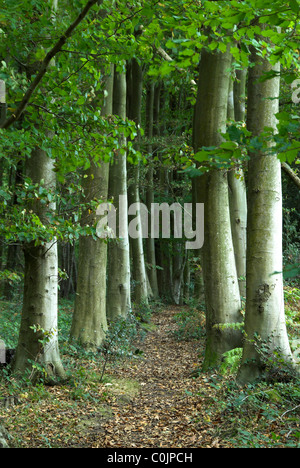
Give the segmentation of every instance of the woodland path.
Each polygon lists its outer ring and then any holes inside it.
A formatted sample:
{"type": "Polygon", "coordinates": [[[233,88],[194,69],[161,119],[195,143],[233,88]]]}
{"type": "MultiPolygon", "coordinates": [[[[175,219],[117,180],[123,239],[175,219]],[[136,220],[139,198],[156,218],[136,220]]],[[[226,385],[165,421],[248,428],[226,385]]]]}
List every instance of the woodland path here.
{"type": "Polygon", "coordinates": [[[119,379],[132,379],[140,384],[138,394],[128,398],[116,398],[112,405],[113,417],[102,422],[101,429],[94,428],[93,432],[86,436],[90,441],[90,446],[100,448],[193,448],[220,447],[219,441],[211,424],[207,419],[207,414],[201,416],[202,405],[205,400],[199,394],[199,390],[205,387],[205,376],[195,379],[191,378],[191,372],[199,363],[200,345],[198,340],[178,342],[171,332],[176,326],[174,315],[180,311],[173,307],[165,310],[162,314],[154,316],[152,321],[155,325],[155,331],[148,333],[146,339],[138,346],[143,352],[143,356],[117,369],[119,379]]]}

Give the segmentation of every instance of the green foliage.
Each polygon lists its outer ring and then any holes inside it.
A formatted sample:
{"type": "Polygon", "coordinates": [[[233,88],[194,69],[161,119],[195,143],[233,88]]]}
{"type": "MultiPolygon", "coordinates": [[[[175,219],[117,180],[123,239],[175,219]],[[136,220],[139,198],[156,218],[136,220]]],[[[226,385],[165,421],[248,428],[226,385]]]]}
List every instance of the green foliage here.
{"type": "Polygon", "coordinates": [[[23,278],[23,274],[21,272],[21,274],[14,272],[9,271],[7,270],[3,270],[5,271],[0,271],[0,282],[7,281],[8,281],[11,286],[16,285],[22,282],[23,278]]]}
{"type": "Polygon", "coordinates": [[[146,301],[142,301],[142,303],[135,307],[134,312],[135,317],[138,322],[146,323],[150,323],[151,318],[152,314],[152,309],[151,305],[147,302],[146,301]]]}
{"type": "Polygon", "coordinates": [[[223,355],[222,364],[221,362],[220,370],[221,374],[225,374],[225,375],[229,373],[235,375],[237,372],[239,368],[241,361],[243,350],[242,348],[237,348],[224,353],[223,355]]]}
{"type": "Polygon", "coordinates": [[[15,349],[17,344],[19,329],[21,317],[21,311],[22,305],[19,303],[0,301],[0,310],[1,330],[0,335],[2,340],[5,342],[6,348],[15,349]]]}
{"type": "Polygon", "coordinates": [[[183,308],[181,312],[175,315],[176,329],[171,333],[176,337],[178,341],[188,341],[192,340],[199,339],[204,336],[205,332],[202,325],[203,323],[203,313],[197,308],[192,306],[188,308],[183,308]]]}
{"type": "Polygon", "coordinates": [[[299,405],[300,401],[299,384],[299,379],[286,384],[279,383],[275,384],[262,383],[256,386],[250,385],[241,389],[230,383],[227,385],[222,397],[226,403],[223,413],[227,415],[227,427],[220,430],[221,437],[227,438],[233,443],[234,447],[253,448],[273,448],[285,446],[291,448],[295,448],[299,447],[299,431],[297,427],[297,422],[299,419],[299,405]],[[273,432],[268,430],[271,425],[273,428],[273,432]]]}
{"type": "Polygon", "coordinates": [[[223,323],[215,324],[213,327],[213,328],[221,330],[231,329],[234,330],[244,330],[245,323],[243,322],[238,322],[236,323],[223,323]]]}
{"type": "Polygon", "coordinates": [[[286,321],[290,337],[290,343],[292,352],[296,363],[300,364],[300,289],[296,287],[290,287],[285,288],[284,294],[285,298],[285,309],[286,321]]]}
{"type": "Polygon", "coordinates": [[[132,315],[130,315],[125,318],[120,318],[110,323],[104,342],[99,350],[103,359],[103,366],[100,381],[103,380],[106,368],[108,363],[118,362],[118,360],[127,358],[133,355],[134,351],[133,342],[136,338],[138,334],[136,318],[132,315]]]}
{"type": "Polygon", "coordinates": [[[24,183],[15,188],[13,194],[9,188],[2,191],[5,195],[4,199],[0,204],[0,236],[8,242],[25,243],[34,242],[37,246],[55,239],[71,242],[78,240],[80,236],[91,235],[96,238],[96,226],[82,225],[80,222],[86,210],[90,209],[95,213],[100,201],[96,199],[87,204],[84,199],[83,189],[77,184],[71,183],[64,189],[61,188],[55,191],[47,189],[43,184],[33,184],[29,179],[25,179],[24,183]],[[32,209],[37,202],[49,208],[47,215],[47,219],[42,220],[32,209]],[[57,207],[53,212],[53,206],[57,207]],[[12,204],[13,200],[17,202],[12,204]]]}

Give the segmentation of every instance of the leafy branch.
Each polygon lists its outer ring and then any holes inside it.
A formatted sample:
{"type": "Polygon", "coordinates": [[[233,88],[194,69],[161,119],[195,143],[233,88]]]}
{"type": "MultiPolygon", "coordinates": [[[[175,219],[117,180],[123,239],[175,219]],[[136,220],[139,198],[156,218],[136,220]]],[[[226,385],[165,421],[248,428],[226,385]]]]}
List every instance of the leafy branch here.
{"type": "Polygon", "coordinates": [[[69,38],[70,38],[77,27],[85,18],[93,6],[98,3],[99,5],[99,0],[89,0],[85,7],[73,23],[69,27],[54,46],[47,54],[41,64],[39,72],[31,84],[14,114],[2,124],[2,128],[7,129],[14,123],[18,120],[26,108],[33,94],[38,87],[40,83],[45,75],[51,62],[55,56],[59,53],[69,38]]]}

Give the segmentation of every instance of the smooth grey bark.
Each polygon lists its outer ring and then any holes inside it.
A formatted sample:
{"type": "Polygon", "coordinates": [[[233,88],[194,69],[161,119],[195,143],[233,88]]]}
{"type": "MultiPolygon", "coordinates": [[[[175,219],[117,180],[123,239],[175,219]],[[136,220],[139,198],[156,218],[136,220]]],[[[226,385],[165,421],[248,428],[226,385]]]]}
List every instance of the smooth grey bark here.
{"type": "MultiPolygon", "coordinates": [[[[116,151],[114,159],[110,167],[109,192],[109,199],[113,199],[114,205],[117,211],[117,239],[109,240],[108,255],[108,278],[107,301],[107,317],[112,320],[122,317],[126,317],[131,310],[130,264],[130,255],[128,229],[128,206],[127,183],[126,151],[123,149],[116,151]],[[120,206],[120,200],[122,201],[120,206]]],[[[126,98],[127,92],[126,77],[126,73],[115,72],[114,81],[114,92],[113,113],[125,121],[126,118],[126,98]]],[[[126,143],[126,139],[123,134],[119,136],[120,145],[124,147],[126,143]]]]}
{"type": "Polygon", "coordinates": [[[172,284],[172,294],[173,300],[176,305],[180,305],[182,298],[182,290],[184,278],[184,270],[186,265],[188,252],[185,247],[182,243],[177,241],[173,246],[173,261],[172,284]]]}
{"type": "MultiPolygon", "coordinates": [[[[155,130],[154,127],[154,119],[158,124],[159,112],[160,85],[156,86],[152,81],[148,87],[147,91],[146,112],[146,135],[148,139],[148,152],[149,156],[147,176],[146,199],[146,203],[149,215],[149,226],[151,226],[151,217],[150,219],[151,207],[154,202],[154,173],[153,156],[154,146],[152,141],[154,136],[157,135],[157,125],[155,130]]],[[[157,275],[156,253],[155,248],[155,241],[152,236],[148,233],[148,237],[145,241],[147,264],[147,271],[153,297],[155,299],[159,299],[159,293],[157,275]]]]}
{"type": "Polygon", "coordinates": [[[234,81],[233,91],[234,93],[234,110],[235,120],[241,122],[245,122],[246,106],[246,93],[247,73],[247,69],[240,70],[236,70],[236,78],[234,81]]]}
{"type": "MultiPolygon", "coordinates": [[[[244,298],[246,297],[246,253],[247,231],[247,198],[245,178],[243,168],[229,171],[228,176],[231,223],[232,234],[236,265],[240,291],[240,295],[244,298]]],[[[246,72],[243,70],[237,70],[237,77],[234,82],[230,80],[228,107],[228,111],[227,115],[230,120],[245,121],[245,98],[246,72]]]]}
{"type": "MultiPolygon", "coordinates": [[[[204,281],[205,285],[206,319],[207,337],[204,368],[217,366],[222,358],[223,353],[237,347],[241,346],[242,338],[241,332],[229,325],[242,322],[240,295],[233,246],[230,217],[227,175],[225,171],[213,169],[198,179],[199,188],[198,195],[200,201],[205,203],[205,242],[203,252],[204,281]]],[[[228,71],[231,61],[229,52],[222,54],[218,52],[213,53],[202,50],[199,72],[198,91],[194,122],[194,140],[195,152],[204,146],[217,146],[223,141],[220,132],[226,132],[229,79],[228,71]]]]}
{"type": "Polygon", "coordinates": [[[246,271],[247,227],[247,198],[246,185],[243,171],[241,170],[229,172],[228,176],[229,194],[231,225],[232,235],[235,257],[240,293],[241,297],[246,298],[246,271]]]}
{"type": "MultiPolygon", "coordinates": [[[[65,374],[60,357],[58,342],[58,265],[57,242],[54,237],[51,241],[37,245],[33,243],[24,245],[25,267],[23,308],[18,343],[12,369],[21,374],[35,362],[43,365],[47,373],[48,379],[64,378],[65,374]]],[[[26,162],[26,174],[34,183],[43,184],[45,188],[54,191],[56,186],[56,175],[54,171],[54,161],[42,150],[38,148],[33,151],[31,156],[26,162]]],[[[45,226],[48,222],[47,212],[55,209],[55,205],[50,203],[49,208],[37,201],[31,208],[45,226]]]]}
{"type": "Polygon", "coordinates": [[[8,441],[7,442],[8,437],[9,437],[7,432],[4,426],[0,425],[0,448],[9,448],[8,441]]]}
{"type": "Polygon", "coordinates": [[[7,107],[6,100],[6,84],[4,80],[0,80],[0,128],[2,128],[2,126],[6,120],[7,107]]]}
{"type": "MultiPolygon", "coordinates": [[[[268,345],[270,354],[277,349],[285,362],[292,363],[292,355],[288,338],[285,319],[283,283],[282,241],[282,201],[281,168],[280,162],[276,155],[271,150],[251,152],[248,173],[248,200],[247,255],[247,293],[245,327],[245,339],[242,362],[238,375],[238,382],[245,384],[262,377],[264,369],[264,363],[255,346],[255,337],[257,336],[268,345]]],[[[279,109],[280,76],[264,81],[260,80],[264,74],[273,70],[279,73],[280,65],[272,67],[267,60],[262,58],[253,51],[250,61],[255,65],[249,69],[248,96],[248,112],[247,125],[253,136],[260,136],[266,127],[276,129],[277,120],[275,116],[279,109]]],[[[269,149],[272,143],[268,143],[269,149]]]]}
{"type": "MultiPolygon", "coordinates": [[[[94,240],[92,237],[81,237],[79,244],[78,279],[74,313],[70,335],[72,339],[79,341],[85,347],[94,350],[98,348],[104,340],[107,329],[106,303],[107,242],[103,239],[94,240]]],[[[109,164],[101,161],[97,165],[91,160],[91,165],[84,178],[84,191],[87,202],[98,199],[106,203],[108,196],[109,170],[109,164]]],[[[104,98],[101,112],[102,116],[111,115],[113,106],[113,95],[114,67],[111,65],[111,74],[105,77],[104,98]]],[[[88,212],[84,218],[85,223],[91,225],[97,223],[98,218],[96,213],[90,214],[88,212]]]]}
{"type": "MultiPolygon", "coordinates": [[[[144,251],[142,225],[142,219],[140,197],[140,163],[128,167],[128,196],[129,206],[133,208],[133,214],[129,214],[129,222],[134,224],[133,229],[135,233],[134,237],[130,235],[130,241],[132,260],[132,277],[134,282],[133,297],[136,305],[148,304],[148,286],[145,262],[144,251]]],[[[138,134],[135,145],[138,150],[140,149],[140,136],[143,84],[143,72],[142,67],[135,58],[133,59],[129,67],[128,86],[128,115],[129,119],[134,121],[138,130],[138,134]]]]}
{"type": "Polygon", "coordinates": [[[190,264],[191,260],[189,252],[187,252],[187,257],[183,274],[183,280],[182,295],[182,299],[184,303],[189,303],[190,297],[191,274],[190,264]]]}

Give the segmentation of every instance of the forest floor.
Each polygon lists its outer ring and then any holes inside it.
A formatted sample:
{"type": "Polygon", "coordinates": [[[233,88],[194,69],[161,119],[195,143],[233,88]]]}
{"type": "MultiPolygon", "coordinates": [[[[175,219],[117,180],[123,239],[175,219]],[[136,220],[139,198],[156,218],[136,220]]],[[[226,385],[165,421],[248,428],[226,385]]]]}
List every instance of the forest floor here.
{"type": "MultiPolygon", "coordinates": [[[[289,446],[296,447],[299,440],[299,390],[290,406],[285,406],[281,391],[268,386],[240,391],[235,388],[232,378],[212,373],[200,373],[194,378],[200,366],[204,348],[204,339],[178,340],[176,317],[181,309],[177,307],[168,307],[153,315],[145,336],[134,343],[136,351],[130,358],[120,360],[107,366],[104,379],[100,378],[104,366],[97,361],[72,359],[68,362],[74,377],[65,385],[50,387],[41,384],[35,388],[18,392],[16,405],[5,408],[0,406],[0,422],[12,436],[10,443],[11,447],[34,448],[210,448],[289,446]]],[[[291,388],[284,391],[291,393],[291,388]]]]}
{"type": "Polygon", "coordinates": [[[91,445],[95,447],[171,448],[185,448],[216,447],[220,446],[220,442],[206,414],[201,417],[201,411],[204,399],[198,394],[201,388],[204,394],[208,379],[205,375],[197,380],[191,377],[192,370],[199,366],[199,360],[200,348],[199,341],[178,342],[173,334],[176,325],[173,315],[179,312],[173,307],[165,310],[161,315],[153,317],[154,330],[149,332],[145,340],[139,344],[139,348],[142,352],[142,358],[130,365],[118,369],[118,378],[138,382],[139,391],[135,395],[123,398],[117,397],[114,406],[114,421],[107,420],[102,426],[101,432],[93,435],[91,445]]]}

